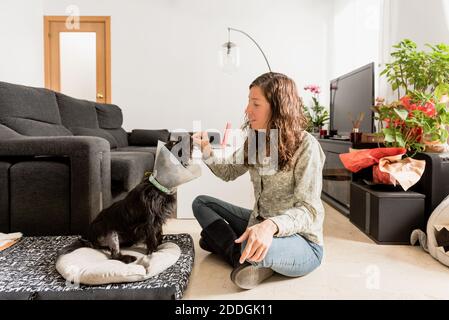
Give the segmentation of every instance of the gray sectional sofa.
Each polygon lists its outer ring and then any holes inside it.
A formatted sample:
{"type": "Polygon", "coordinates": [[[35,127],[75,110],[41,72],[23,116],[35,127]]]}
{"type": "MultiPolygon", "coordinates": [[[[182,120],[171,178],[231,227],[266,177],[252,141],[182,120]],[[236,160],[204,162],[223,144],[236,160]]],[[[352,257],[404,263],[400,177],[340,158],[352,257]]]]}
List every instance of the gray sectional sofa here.
{"type": "Polygon", "coordinates": [[[47,89],[30,87],[0,82],[0,232],[11,232],[20,231],[29,236],[36,235],[59,235],[84,234],[90,221],[98,214],[101,209],[122,198],[141,181],[145,171],[152,170],[157,140],[168,141],[170,137],[169,130],[134,130],[128,133],[122,128],[123,118],[121,109],[115,105],[76,99],[47,89]]]}

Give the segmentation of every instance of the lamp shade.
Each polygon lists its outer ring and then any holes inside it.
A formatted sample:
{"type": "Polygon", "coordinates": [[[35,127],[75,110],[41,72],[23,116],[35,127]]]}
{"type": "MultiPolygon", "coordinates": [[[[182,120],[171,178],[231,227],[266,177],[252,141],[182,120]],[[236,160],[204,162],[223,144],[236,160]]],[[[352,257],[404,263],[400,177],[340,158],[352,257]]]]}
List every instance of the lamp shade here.
{"type": "Polygon", "coordinates": [[[267,65],[269,72],[273,72],[272,71],[271,67],[265,54],[260,46],[250,35],[243,31],[238,29],[228,27],[228,42],[222,45],[221,49],[219,53],[219,62],[221,67],[224,72],[228,73],[232,73],[236,71],[239,66],[240,62],[239,49],[235,43],[230,42],[230,35],[231,31],[234,31],[243,34],[251,40],[257,47],[263,56],[267,65]]]}
{"type": "Polygon", "coordinates": [[[238,68],[240,64],[240,59],[239,48],[235,43],[229,42],[225,42],[221,47],[219,54],[219,63],[222,70],[226,73],[231,73],[235,72],[238,68]]]}

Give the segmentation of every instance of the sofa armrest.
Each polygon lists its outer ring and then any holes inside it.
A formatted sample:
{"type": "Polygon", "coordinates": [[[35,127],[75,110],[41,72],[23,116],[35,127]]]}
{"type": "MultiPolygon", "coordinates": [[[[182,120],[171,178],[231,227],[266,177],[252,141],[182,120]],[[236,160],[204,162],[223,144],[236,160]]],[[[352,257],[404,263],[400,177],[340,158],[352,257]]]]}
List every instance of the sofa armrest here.
{"type": "Polygon", "coordinates": [[[88,225],[103,208],[109,206],[111,202],[111,174],[110,147],[106,140],[96,137],[78,137],[70,136],[68,137],[24,137],[0,140],[0,156],[14,157],[15,156],[56,156],[67,157],[70,159],[71,191],[71,232],[74,234],[84,234],[87,230],[88,225]]]}
{"type": "Polygon", "coordinates": [[[156,130],[134,129],[129,135],[129,146],[157,146],[158,140],[165,142],[168,142],[170,137],[170,132],[165,129],[160,130],[156,130]]]}
{"type": "Polygon", "coordinates": [[[0,156],[42,156],[46,155],[53,156],[67,156],[71,157],[78,156],[85,156],[89,154],[109,151],[109,146],[106,140],[96,137],[64,136],[58,137],[24,137],[0,140],[0,156]]]}

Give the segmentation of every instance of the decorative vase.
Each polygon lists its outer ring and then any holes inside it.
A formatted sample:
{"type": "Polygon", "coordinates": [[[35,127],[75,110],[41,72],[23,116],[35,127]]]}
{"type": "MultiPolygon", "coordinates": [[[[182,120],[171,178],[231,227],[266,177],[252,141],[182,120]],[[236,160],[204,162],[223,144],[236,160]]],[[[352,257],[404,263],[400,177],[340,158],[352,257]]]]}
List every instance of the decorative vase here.
{"type": "Polygon", "coordinates": [[[319,137],[322,139],[325,139],[327,135],[327,130],[325,129],[321,129],[319,133],[319,137]]]}
{"type": "Polygon", "coordinates": [[[353,129],[350,135],[350,141],[355,145],[360,144],[362,139],[362,134],[363,133],[359,132],[359,128],[353,128],[353,129]]]}

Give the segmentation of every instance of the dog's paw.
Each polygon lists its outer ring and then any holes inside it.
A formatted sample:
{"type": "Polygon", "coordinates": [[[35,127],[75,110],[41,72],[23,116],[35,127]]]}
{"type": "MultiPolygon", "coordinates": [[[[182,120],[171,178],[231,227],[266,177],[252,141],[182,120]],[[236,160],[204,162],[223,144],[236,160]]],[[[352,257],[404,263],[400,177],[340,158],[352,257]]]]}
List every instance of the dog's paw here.
{"type": "Polygon", "coordinates": [[[131,263],[137,260],[138,259],[134,256],[128,255],[123,255],[118,259],[121,261],[127,264],[131,263]]]}

